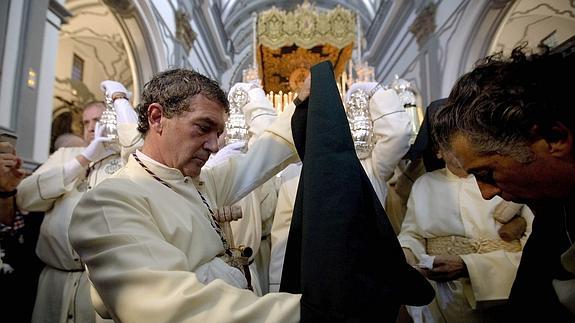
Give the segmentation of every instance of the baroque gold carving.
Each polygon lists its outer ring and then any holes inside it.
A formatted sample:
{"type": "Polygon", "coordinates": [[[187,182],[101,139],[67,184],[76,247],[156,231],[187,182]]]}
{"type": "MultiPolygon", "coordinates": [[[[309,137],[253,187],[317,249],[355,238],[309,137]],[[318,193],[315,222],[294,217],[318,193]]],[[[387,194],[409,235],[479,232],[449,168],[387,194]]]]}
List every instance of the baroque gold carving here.
{"type": "Polygon", "coordinates": [[[326,60],[330,60],[333,64],[336,77],[340,77],[347,63],[351,57],[353,48],[353,43],[341,49],[328,45],[317,45],[313,48],[309,49],[302,48],[295,46],[272,49],[265,47],[260,47],[260,51],[262,55],[260,64],[264,89],[267,92],[272,91],[276,93],[280,91],[284,93],[291,91],[296,91],[303,80],[307,76],[307,72],[311,66],[326,60]],[[301,71],[305,69],[305,74],[301,71]]]}
{"type": "Polygon", "coordinates": [[[430,37],[435,31],[436,27],[435,22],[435,16],[437,8],[437,4],[431,4],[426,7],[423,10],[416,18],[412,25],[410,27],[410,31],[415,35],[417,43],[420,47],[424,46],[427,41],[430,37]]]}
{"type": "Polygon", "coordinates": [[[182,45],[186,51],[186,53],[190,51],[196,38],[197,34],[193,31],[189,21],[189,18],[186,12],[182,10],[178,10],[175,15],[176,23],[176,38],[182,45]]]}
{"type": "Polygon", "coordinates": [[[356,30],[356,15],[352,12],[339,6],[332,10],[325,13],[314,10],[313,6],[308,3],[301,4],[292,12],[287,12],[274,7],[258,15],[257,26],[257,35],[259,44],[272,49],[277,49],[283,46],[287,46],[296,45],[303,48],[308,49],[321,44],[328,44],[337,48],[341,49],[354,42],[356,30]]]}

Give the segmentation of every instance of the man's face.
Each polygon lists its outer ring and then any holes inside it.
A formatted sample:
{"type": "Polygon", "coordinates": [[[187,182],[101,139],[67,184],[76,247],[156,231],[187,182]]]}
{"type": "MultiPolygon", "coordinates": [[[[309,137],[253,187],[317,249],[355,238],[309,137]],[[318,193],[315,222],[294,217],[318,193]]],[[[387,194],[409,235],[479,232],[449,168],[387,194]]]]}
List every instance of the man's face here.
{"type": "Polygon", "coordinates": [[[547,153],[547,143],[542,139],[537,141],[530,146],[535,158],[530,163],[521,163],[511,157],[498,154],[479,154],[467,138],[459,134],[454,136],[451,146],[455,156],[465,171],[475,176],[483,197],[488,200],[497,195],[508,201],[524,203],[547,199],[565,198],[569,193],[569,179],[560,170],[565,164],[547,153]]]}
{"type": "Polygon", "coordinates": [[[224,108],[221,104],[207,99],[200,94],[193,97],[190,104],[190,110],[183,112],[180,116],[175,116],[170,119],[164,118],[162,132],[160,139],[161,143],[161,149],[162,158],[167,166],[178,169],[186,176],[197,177],[200,173],[201,169],[208,159],[210,154],[218,152],[218,137],[223,131],[225,123],[225,112],[224,108]]]}
{"type": "Polygon", "coordinates": [[[89,106],[84,109],[82,118],[83,130],[83,137],[85,142],[89,144],[94,138],[94,133],[96,124],[99,120],[105,108],[102,104],[94,104],[89,106]]]}

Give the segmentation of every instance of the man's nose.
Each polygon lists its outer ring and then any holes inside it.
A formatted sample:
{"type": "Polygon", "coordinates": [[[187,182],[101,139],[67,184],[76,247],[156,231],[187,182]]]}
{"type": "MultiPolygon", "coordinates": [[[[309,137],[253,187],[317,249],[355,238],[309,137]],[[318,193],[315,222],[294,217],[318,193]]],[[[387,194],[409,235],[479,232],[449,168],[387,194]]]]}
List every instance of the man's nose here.
{"type": "Polygon", "coordinates": [[[500,188],[492,184],[481,182],[482,181],[477,181],[477,183],[481,192],[482,196],[485,200],[489,200],[498,195],[502,192],[500,188]]]}
{"type": "Polygon", "coordinates": [[[88,127],[89,132],[93,132],[95,131],[96,121],[90,121],[88,127]]]}
{"type": "Polygon", "coordinates": [[[217,153],[219,149],[218,142],[218,137],[216,133],[212,134],[210,134],[208,140],[205,142],[204,147],[204,148],[212,153],[217,153]]]}

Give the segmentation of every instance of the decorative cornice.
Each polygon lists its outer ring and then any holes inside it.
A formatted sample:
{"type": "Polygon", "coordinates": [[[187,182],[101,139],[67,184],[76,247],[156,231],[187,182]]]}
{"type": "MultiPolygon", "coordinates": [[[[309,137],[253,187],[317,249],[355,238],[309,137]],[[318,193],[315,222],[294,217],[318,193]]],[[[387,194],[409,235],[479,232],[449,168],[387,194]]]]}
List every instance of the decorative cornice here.
{"type": "Polygon", "coordinates": [[[417,42],[420,47],[423,47],[430,37],[435,31],[436,27],[435,22],[435,16],[437,5],[433,3],[427,6],[421,11],[412,24],[409,29],[414,35],[416,38],[417,42]]]}
{"type": "Polygon", "coordinates": [[[197,36],[197,34],[193,31],[190,23],[189,22],[189,18],[188,14],[184,11],[178,10],[175,15],[176,25],[176,39],[181,43],[187,53],[190,51],[197,36]]]}

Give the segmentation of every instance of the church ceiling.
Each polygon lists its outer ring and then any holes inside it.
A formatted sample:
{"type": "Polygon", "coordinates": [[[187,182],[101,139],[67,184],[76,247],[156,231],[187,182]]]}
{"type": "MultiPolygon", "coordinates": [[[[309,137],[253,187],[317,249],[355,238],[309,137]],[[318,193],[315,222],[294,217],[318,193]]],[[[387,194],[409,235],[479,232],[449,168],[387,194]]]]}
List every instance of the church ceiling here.
{"type": "Polygon", "coordinates": [[[289,11],[293,10],[299,5],[306,3],[313,5],[317,10],[324,11],[334,10],[338,5],[357,13],[360,20],[361,29],[366,32],[378,13],[378,10],[383,3],[392,0],[364,0],[360,1],[338,0],[317,0],[313,1],[293,0],[276,1],[270,0],[217,0],[220,10],[223,25],[233,44],[235,52],[241,52],[245,47],[250,45],[251,41],[249,35],[251,32],[251,23],[253,20],[253,14],[275,7],[279,9],[289,11]]]}
{"type": "Polygon", "coordinates": [[[381,5],[389,0],[365,0],[361,1],[327,0],[292,0],[280,1],[258,0],[215,0],[212,4],[216,6],[224,30],[231,43],[234,55],[243,55],[233,59],[245,68],[257,61],[259,77],[266,91],[285,92],[294,91],[305,76],[301,71],[309,69],[311,65],[324,60],[330,60],[334,65],[336,76],[340,76],[351,57],[357,42],[357,26],[363,31],[367,30],[381,10],[381,5]],[[262,12],[270,13],[277,21],[274,27],[273,19],[263,19],[268,21],[262,25],[262,12]],[[254,34],[258,37],[257,45],[254,49],[254,34]],[[306,9],[310,12],[308,18],[305,13],[306,9]],[[257,31],[254,23],[258,18],[257,31]]]}

